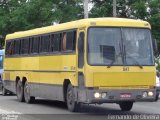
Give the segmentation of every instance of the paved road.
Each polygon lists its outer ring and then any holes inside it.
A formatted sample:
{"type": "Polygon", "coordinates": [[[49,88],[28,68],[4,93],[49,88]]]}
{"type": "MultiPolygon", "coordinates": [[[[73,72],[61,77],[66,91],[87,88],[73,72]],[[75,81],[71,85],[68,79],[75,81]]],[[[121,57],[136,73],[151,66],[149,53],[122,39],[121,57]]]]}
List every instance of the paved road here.
{"type": "MultiPolygon", "coordinates": [[[[66,120],[79,119],[83,120],[88,119],[98,119],[100,118],[105,120],[108,118],[112,119],[111,118],[116,116],[117,115],[133,115],[152,114],[160,114],[160,100],[157,102],[153,102],[145,103],[147,102],[139,103],[135,103],[132,110],[129,112],[121,112],[119,106],[116,104],[112,104],[92,105],[84,105],[79,113],[73,113],[69,112],[65,106],[65,104],[61,102],[51,101],[52,100],[37,99],[35,103],[31,104],[22,103],[18,102],[16,96],[1,96],[0,94],[0,113],[3,114],[11,114],[9,113],[16,114],[24,114],[20,116],[26,119],[23,120],[31,120],[52,120],[53,118],[58,119],[68,119],[66,120]]],[[[144,116],[141,116],[142,119],[144,119],[144,116]]],[[[3,120],[4,119],[5,120],[5,118],[1,119],[3,120]]]]}

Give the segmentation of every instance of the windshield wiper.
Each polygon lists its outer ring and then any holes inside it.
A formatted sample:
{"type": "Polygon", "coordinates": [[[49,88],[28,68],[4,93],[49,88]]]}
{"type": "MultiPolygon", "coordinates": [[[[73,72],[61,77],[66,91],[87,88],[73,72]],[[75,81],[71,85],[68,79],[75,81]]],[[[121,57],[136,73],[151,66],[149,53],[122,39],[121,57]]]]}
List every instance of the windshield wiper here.
{"type": "Polygon", "coordinates": [[[132,56],[126,55],[125,44],[124,47],[124,52],[125,58],[124,56],[126,62],[126,56],[130,58],[131,58],[131,60],[135,62],[135,65],[138,65],[142,70],[143,68],[142,64],[141,66],[140,63],[132,56]]]}
{"type": "Polygon", "coordinates": [[[109,68],[115,63],[115,59],[113,60],[112,61],[107,67],[108,68],[109,68]]]}

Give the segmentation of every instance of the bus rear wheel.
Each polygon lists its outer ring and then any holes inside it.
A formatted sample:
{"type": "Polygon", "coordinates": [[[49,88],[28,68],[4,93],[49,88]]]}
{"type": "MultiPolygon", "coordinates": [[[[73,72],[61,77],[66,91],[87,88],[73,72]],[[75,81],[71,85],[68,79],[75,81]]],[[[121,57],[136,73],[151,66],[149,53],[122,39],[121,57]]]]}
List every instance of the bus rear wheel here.
{"type": "Polygon", "coordinates": [[[36,97],[30,96],[30,88],[28,82],[26,80],[24,87],[24,98],[26,103],[30,103],[34,102],[35,98],[36,97]]]}
{"type": "Polygon", "coordinates": [[[77,103],[75,100],[75,96],[73,88],[71,84],[69,84],[67,88],[67,92],[66,99],[68,110],[72,112],[78,112],[80,108],[80,103],[77,103]]]}
{"type": "Polygon", "coordinates": [[[23,88],[24,90],[22,82],[19,80],[16,86],[16,92],[18,101],[23,102],[24,102],[24,92],[23,88]]]}
{"type": "Polygon", "coordinates": [[[7,95],[7,91],[3,86],[2,88],[2,95],[5,96],[7,95]]]}
{"type": "Polygon", "coordinates": [[[133,106],[133,102],[127,101],[129,102],[123,102],[119,103],[119,105],[122,111],[130,111],[131,110],[133,106]]]}

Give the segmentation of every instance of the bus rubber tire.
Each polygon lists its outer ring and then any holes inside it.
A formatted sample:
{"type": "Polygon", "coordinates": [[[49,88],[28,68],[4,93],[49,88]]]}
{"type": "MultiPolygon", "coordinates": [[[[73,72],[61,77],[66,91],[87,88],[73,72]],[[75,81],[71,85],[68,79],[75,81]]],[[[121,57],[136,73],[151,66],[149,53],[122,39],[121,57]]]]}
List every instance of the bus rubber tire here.
{"type": "Polygon", "coordinates": [[[133,102],[129,101],[125,101],[127,102],[123,102],[119,103],[119,105],[122,111],[130,111],[131,110],[133,106],[133,102]]]}
{"type": "Polygon", "coordinates": [[[159,93],[157,93],[156,96],[155,101],[158,101],[159,97],[159,93]]]}
{"type": "Polygon", "coordinates": [[[2,95],[5,96],[7,95],[7,91],[3,86],[2,88],[2,95]]]}
{"type": "Polygon", "coordinates": [[[31,96],[30,95],[30,88],[28,82],[26,80],[24,87],[24,98],[26,103],[33,103],[35,101],[35,97],[31,96]]]}
{"type": "Polygon", "coordinates": [[[78,112],[80,108],[80,103],[78,103],[75,101],[75,97],[74,94],[75,96],[73,88],[71,84],[69,84],[67,88],[67,92],[66,97],[67,107],[69,111],[74,112],[78,112]]]}
{"type": "Polygon", "coordinates": [[[19,80],[16,86],[16,90],[17,98],[19,102],[24,102],[24,88],[22,82],[19,80]]]}

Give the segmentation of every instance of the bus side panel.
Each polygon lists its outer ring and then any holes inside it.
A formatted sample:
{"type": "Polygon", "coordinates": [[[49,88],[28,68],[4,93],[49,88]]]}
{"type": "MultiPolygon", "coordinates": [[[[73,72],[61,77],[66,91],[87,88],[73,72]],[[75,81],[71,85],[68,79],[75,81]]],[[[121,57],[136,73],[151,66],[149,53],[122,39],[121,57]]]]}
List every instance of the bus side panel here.
{"type": "MultiPolygon", "coordinates": [[[[56,56],[48,56],[40,57],[40,64],[38,76],[39,76],[39,85],[38,96],[49,99],[64,101],[63,88],[64,79],[65,80],[70,80],[71,84],[74,86],[76,82],[76,73],[75,69],[76,63],[76,56],[74,55],[63,55],[59,56],[60,55],[56,56]],[[57,62],[58,60],[58,64],[57,62]]],[[[35,74],[34,72],[33,74],[35,74]]]]}
{"type": "Polygon", "coordinates": [[[11,80],[11,76],[12,72],[4,72],[3,75],[3,85],[6,89],[15,93],[16,93],[15,85],[16,87],[15,83],[15,80],[11,80]]]}
{"type": "MultiPolygon", "coordinates": [[[[21,61],[21,59],[11,58],[5,58],[4,61],[4,69],[3,80],[3,84],[6,89],[14,93],[16,93],[16,81],[15,83],[16,79],[16,76],[18,76],[16,72],[14,71],[20,69],[21,61]]],[[[19,75],[19,72],[18,73],[19,75]]]]}

